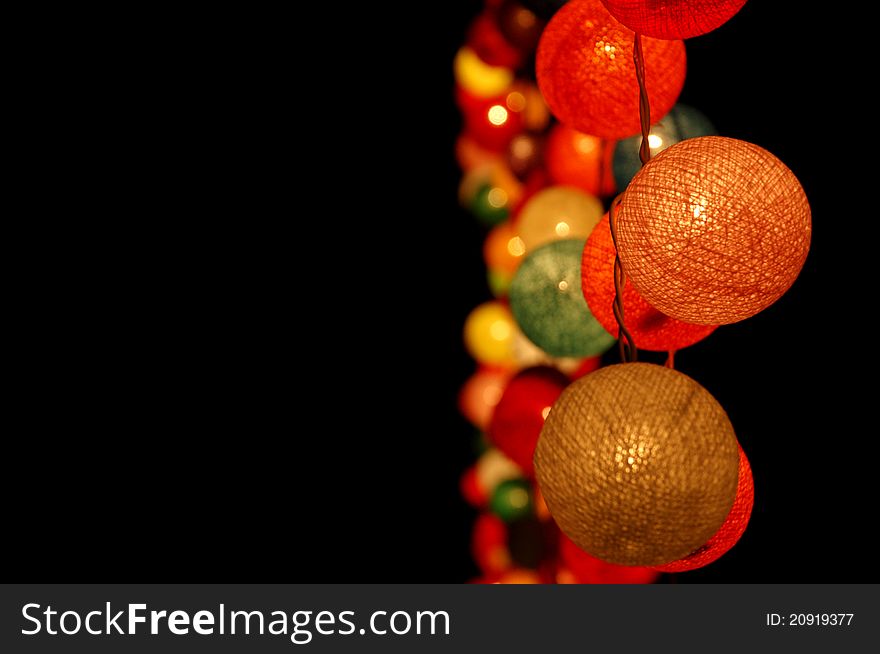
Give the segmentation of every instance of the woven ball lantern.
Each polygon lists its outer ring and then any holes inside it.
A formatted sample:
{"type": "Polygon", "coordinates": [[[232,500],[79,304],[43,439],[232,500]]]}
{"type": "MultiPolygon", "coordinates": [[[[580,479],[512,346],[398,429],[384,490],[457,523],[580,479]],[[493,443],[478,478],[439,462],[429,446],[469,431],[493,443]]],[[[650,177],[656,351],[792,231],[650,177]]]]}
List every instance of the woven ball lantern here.
{"type": "Polygon", "coordinates": [[[555,401],[569,383],[569,379],[555,368],[541,366],[522,371],[512,378],[505,389],[496,407],[489,425],[488,437],[501,451],[522,468],[525,474],[532,476],[534,450],[545,419],[555,401]]]}
{"type": "Polygon", "coordinates": [[[586,239],[602,217],[603,209],[601,202],[593,196],[578,189],[565,186],[553,186],[540,191],[527,200],[521,209],[516,222],[516,229],[527,251],[531,251],[549,242],[564,239],[586,239]]]}
{"type": "Polygon", "coordinates": [[[626,363],[603,368],[570,384],[550,411],[536,447],[534,463],[537,480],[549,510],[562,531],[582,549],[606,561],[623,565],[658,566],[680,559],[708,541],[721,527],[731,510],[737,490],[739,457],[738,444],[729,420],[717,401],[695,381],[672,369],[645,363],[626,363]]]}
{"type": "Polygon", "coordinates": [[[747,0],[601,0],[614,17],[629,28],[642,34],[661,39],[684,39],[702,35],[723,25],[741,9],[747,0]]]}
{"type": "Polygon", "coordinates": [[[739,540],[747,528],[754,502],[754,485],[752,473],[749,462],[743,450],[739,450],[739,477],[736,497],[733,506],[724,523],[718,531],[709,541],[687,557],[655,568],[660,571],[673,573],[689,571],[702,567],[715,561],[728,552],[739,540]]]}
{"type": "Polygon", "coordinates": [[[612,160],[615,150],[615,143],[579,131],[560,123],[552,128],[547,138],[545,157],[548,172],[551,179],[555,184],[577,187],[594,196],[611,195],[615,192],[615,179],[612,173],[612,160]]]}
{"type": "Polygon", "coordinates": [[[642,297],[661,312],[685,322],[712,325],[733,323],[757,314],[781,297],[798,276],[810,248],[811,216],[808,200],[797,178],[780,160],[759,146],[726,137],[708,136],[681,141],[653,158],[633,179],[621,201],[617,221],[618,248],[624,271],[642,297]]]}
{"type": "MultiPolygon", "coordinates": [[[[672,145],[686,139],[717,134],[716,129],[706,116],[697,110],[679,103],[660,121],[652,126],[649,135],[649,144],[651,156],[655,156],[672,145]]],[[[618,142],[614,148],[612,166],[614,182],[619,189],[624,190],[643,165],[640,158],[641,134],[618,142]]]]}
{"type": "MultiPolygon", "coordinates": [[[[646,302],[627,279],[623,292],[623,305],[625,313],[625,324],[639,349],[655,351],[667,351],[685,348],[705,338],[715,330],[715,326],[690,324],[668,317],[646,302]]],[[[616,254],[610,230],[609,219],[607,213],[590,235],[584,248],[581,271],[584,296],[592,314],[607,331],[617,338],[619,328],[613,312],[613,306],[615,299],[614,266],[616,254]]]]}
{"type": "Polygon", "coordinates": [[[516,273],[509,289],[510,307],[516,321],[523,333],[536,345],[552,356],[563,357],[582,357],[600,354],[610,348],[615,339],[591,315],[581,291],[580,263],[584,240],[569,239],[549,243],[528,254],[516,273]]]}
{"type": "MultiPolygon", "coordinates": [[[[539,88],[555,116],[575,129],[601,138],[618,139],[632,136],[640,131],[638,104],[639,90],[633,58],[634,33],[611,16],[599,0],[570,0],[549,22],[543,33],[537,50],[536,71],[539,88]]],[[[684,83],[686,68],[686,56],[683,42],[644,38],[642,44],[647,77],[646,81],[652,119],[657,120],[667,113],[675,103],[684,83]]]]}

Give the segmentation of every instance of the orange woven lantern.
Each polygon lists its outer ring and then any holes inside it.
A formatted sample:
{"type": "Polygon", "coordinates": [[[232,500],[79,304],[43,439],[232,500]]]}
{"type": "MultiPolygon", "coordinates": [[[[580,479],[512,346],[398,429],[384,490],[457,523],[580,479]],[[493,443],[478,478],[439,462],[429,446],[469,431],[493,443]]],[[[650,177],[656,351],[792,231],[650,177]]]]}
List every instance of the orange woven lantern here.
{"type": "Polygon", "coordinates": [[[685,558],[654,568],[659,571],[673,573],[697,569],[715,561],[731,549],[739,540],[745,531],[749,521],[754,501],[754,485],[752,473],[749,462],[741,447],[739,453],[739,474],[736,498],[729,514],[721,528],[707,543],[685,558]]]}
{"type": "Polygon", "coordinates": [[[549,131],[544,156],[551,180],[557,184],[577,187],[594,196],[611,195],[615,192],[615,181],[613,173],[613,162],[615,143],[581,132],[563,124],[557,124],[549,131]]]}
{"type": "Polygon", "coordinates": [[[719,27],[735,15],[747,0],[601,0],[614,17],[629,28],[647,36],[663,39],[684,39],[702,35],[719,27]]]}
{"type": "MultiPolygon", "coordinates": [[[[607,139],[619,139],[634,135],[640,130],[639,111],[639,90],[633,58],[634,33],[611,16],[599,0],[571,0],[556,13],[543,32],[537,51],[536,70],[538,85],[553,113],[559,120],[580,131],[607,139]]],[[[672,108],[683,86],[686,69],[686,56],[683,42],[644,38],[642,42],[652,120],[656,122],[672,108]]]]}
{"type": "MultiPolygon", "coordinates": [[[[686,323],[667,316],[653,307],[639,295],[628,280],[623,289],[623,304],[625,312],[625,324],[638,348],[653,351],[665,351],[682,349],[702,340],[714,331],[717,327],[686,323]]],[[[581,269],[583,293],[592,314],[609,333],[618,338],[618,326],[613,310],[615,296],[614,273],[615,249],[610,230],[609,219],[607,213],[590,234],[584,249],[581,269]]]]}
{"type": "Polygon", "coordinates": [[[492,229],[487,236],[483,248],[484,259],[488,269],[510,275],[515,272],[522,260],[526,250],[523,240],[519,237],[518,233],[509,222],[504,222],[492,229]]]}
{"type": "Polygon", "coordinates": [[[798,276],[809,250],[812,217],[806,196],[796,177],[779,159],[757,145],[725,137],[709,136],[681,141],[653,158],[632,180],[621,202],[616,224],[619,253],[624,271],[642,297],[663,313],[686,322],[713,325],[734,323],[760,312],[781,297],[798,276]]]}
{"type": "Polygon", "coordinates": [[[632,363],[604,367],[572,383],[554,404],[546,420],[535,451],[534,467],[543,497],[557,524],[580,548],[604,560],[622,565],[657,566],[682,558],[704,544],[718,531],[730,512],[737,490],[739,455],[736,437],[724,411],[710,394],[690,378],[674,370],[650,364],[632,363]]]}

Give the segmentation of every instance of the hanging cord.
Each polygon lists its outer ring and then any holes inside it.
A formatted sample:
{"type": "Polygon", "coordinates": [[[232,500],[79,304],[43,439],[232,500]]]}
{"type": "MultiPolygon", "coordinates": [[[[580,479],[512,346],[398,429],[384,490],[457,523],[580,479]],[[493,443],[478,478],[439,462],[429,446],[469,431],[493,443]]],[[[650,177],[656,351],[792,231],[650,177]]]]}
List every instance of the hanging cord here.
{"type": "MultiPolygon", "coordinates": [[[[613,310],[619,329],[619,343],[621,359],[625,362],[637,362],[637,348],[632,336],[625,326],[625,312],[623,302],[623,292],[626,280],[619,255],[616,226],[616,211],[625,193],[621,193],[613,200],[609,209],[609,224],[615,251],[614,276],[615,294],[613,310]]],[[[641,35],[635,33],[633,58],[639,89],[639,110],[641,133],[642,138],[639,150],[640,159],[643,167],[651,158],[649,137],[651,124],[650,119],[650,106],[645,81],[645,69],[641,35]]],[[[666,365],[672,367],[674,363],[674,353],[670,352],[666,365]]]]}
{"type": "Polygon", "coordinates": [[[623,301],[623,292],[626,281],[626,277],[621,264],[617,246],[617,237],[615,221],[617,208],[623,196],[623,192],[613,199],[609,210],[609,224],[613,243],[615,249],[614,278],[615,296],[613,304],[613,312],[619,328],[618,340],[622,362],[637,362],[637,349],[633,338],[625,325],[625,313],[623,301]]]}
{"type": "Polygon", "coordinates": [[[642,138],[639,151],[640,159],[643,166],[648,163],[651,157],[649,137],[651,125],[650,110],[650,106],[645,81],[645,68],[641,37],[637,32],[634,38],[634,52],[633,57],[639,89],[639,109],[642,138]]]}

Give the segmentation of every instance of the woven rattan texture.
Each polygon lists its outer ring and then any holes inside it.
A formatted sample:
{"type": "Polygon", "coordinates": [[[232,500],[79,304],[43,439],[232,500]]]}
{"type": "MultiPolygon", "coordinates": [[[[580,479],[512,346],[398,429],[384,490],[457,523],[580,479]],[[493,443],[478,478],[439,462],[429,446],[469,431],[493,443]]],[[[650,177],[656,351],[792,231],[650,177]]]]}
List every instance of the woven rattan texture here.
{"type": "Polygon", "coordinates": [[[654,157],[633,179],[623,197],[617,219],[618,249],[625,274],[644,299],[663,313],[686,322],[710,325],[728,324],[748,318],[775,302],[793,284],[808,254],[811,232],[811,215],[807,198],[796,177],[779,159],[759,146],[730,138],[709,136],[682,141],[654,157]]]}
{"type": "Polygon", "coordinates": [[[664,39],[685,39],[704,34],[717,28],[726,22],[740,10],[747,0],[601,0],[614,17],[629,28],[644,35],[664,39]]]}
{"type": "Polygon", "coordinates": [[[651,364],[633,363],[605,367],[571,384],[554,405],[544,425],[535,453],[535,472],[547,506],[561,529],[582,549],[606,561],[626,565],[661,565],[684,557],[709,540],[728,516],[736,494],[739,458],[737,441],[725,412],[704,388],[680,372],[651,364]]]}
{"type": "MultiPolygon", "coordinates": [[[[696,325],[670,318],[653,307],[639,295],[628,280],[623,289],[623,302],[625,313],[625,326],[632,336],[638,348],[655,351],[678,350],[689,346],[705,338],[715,330],[716,326],[696,325]]],[[[584,249],[581,271],[584,296],[592,314],[606,330],[617,337],[618,327],[613,310],[615,297],[614,274],[615,251],[607,214],[592,231],[584,249]]]]}
{"type": "MultiPolygon", "coordinates": [[[[553,114],[562,122],[585,133],[608,139],[621,139],[640,132],[639,105],[639,90],[633,58],[634,33],[615,20],[598,0],[571,0],[554,16],[545,29],[538,47],[536,65],[538,85],[553,114]]],[[[642,39],[652,120],[656,122],[672,108],[683,86],[686,69],[686,56],[683,42],[648,39],[642,39]]]]}

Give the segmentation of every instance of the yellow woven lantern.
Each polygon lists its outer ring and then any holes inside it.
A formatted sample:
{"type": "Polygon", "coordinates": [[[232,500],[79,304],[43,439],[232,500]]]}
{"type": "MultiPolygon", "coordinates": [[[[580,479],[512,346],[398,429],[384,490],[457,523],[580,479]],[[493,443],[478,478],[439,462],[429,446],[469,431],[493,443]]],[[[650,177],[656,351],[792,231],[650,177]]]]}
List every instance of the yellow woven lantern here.
{"type": "Polygon", "coordinates": [[[576,188],[565,186],[553,186],[540,191],[530,198],[521,209],[516,225],[519,234],[527,250],[531,251],[547,243],[558,240],[575,238],[586,239],[604,214],[601,202],[593,196],[576,188]]]}
{"type": "Polygon", "coordinates": [[[551,408],[538,441],[534,461],[537,480],[549,510],[563,532],[582,549],[606,561],[624,565],[657,566],[684,557],[709,540],[723,524],[733,504],[737,488],[739,464],[738,442],[724,410],[706,390],[681,372],[651,364],[629,363],[602,368],[572,383],[551,408]]]}

